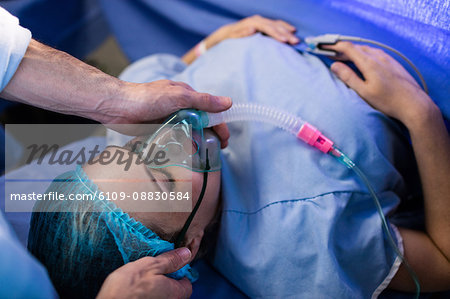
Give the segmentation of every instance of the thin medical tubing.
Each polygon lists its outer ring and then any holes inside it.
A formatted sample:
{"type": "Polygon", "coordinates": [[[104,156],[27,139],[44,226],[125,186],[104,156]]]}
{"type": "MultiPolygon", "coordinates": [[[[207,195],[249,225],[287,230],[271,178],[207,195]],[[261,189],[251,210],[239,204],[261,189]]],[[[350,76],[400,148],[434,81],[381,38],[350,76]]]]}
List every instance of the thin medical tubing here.
{"type": "Polygon", "coordinates": [[[334,146],[333,147],[329,154],[335,158],[341,163],[346,166],[354,172],[360,179],[364,184],[369,192],[373,200],[382,223],[382,227],[387,237],[389,243],[401,261],[405,266],[409,274],[413,280],[416,288],[415,298],[419,298],[421,289],[420,284],[418,278],[416,274],[399,249],[391,234],[390,230],[382,209],[380,202],[376,193],[370,183],[366,175],[358,168],[354,162],[339,149],[334,146]]]}

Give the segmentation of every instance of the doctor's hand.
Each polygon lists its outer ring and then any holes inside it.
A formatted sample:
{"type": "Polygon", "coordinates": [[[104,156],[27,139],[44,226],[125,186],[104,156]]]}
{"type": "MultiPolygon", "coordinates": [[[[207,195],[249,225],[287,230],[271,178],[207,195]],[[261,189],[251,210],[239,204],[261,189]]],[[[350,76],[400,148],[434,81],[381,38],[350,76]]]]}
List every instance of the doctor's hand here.
{"type": "Polygon", "coordinates": [[[145,257],[133,262],[128,263],[110,274],[106,279],[96,299],[111,298],[171,298],[189,298],[192,292],[192,287],[189,281],[185,278],[178,281],[165,276],[164,274],[171,273],[181,268],[191,260],[191,252],[186,248],[180,248],[162,254],[156,257],[145,257]]]}
{"type": "MultiPolygon", "coordinates": [[[[208,112],[220,112],[229,109],[232,104],[230,97],[216,96],[206,93],[197,92],[186,83],[167,80],[152,81],[154,82],[140,84],[127,82],[122,82],[121,94],[118,101],[105,101],[107,114],[110,117],[105,117],[102,122],[114,129],[113,124],[162,123],[171,114],[181,109],[192,108],[208,112]]],[[[225,124],[221,124],[212,128],[220,138],[222,148],[226,147],[228,143],[229,133],[228,128],[225,124]]]]}
{"type": "Polygon", "coordinates": [[[340,53],[338,60],[349,60],[353,62],[362,74],[365,79],[361,79],[350,67],[341,62],[336,62],[331,65],[331,71],[337,75],[344,83],[354,90],[367,102],[373,107],[387,115],[402,121],[406,126],[417,119],[427,111],[434,110],[436,107],[432,101],[408,72],[394,59],[381,50],[366,46],[353,44],[349,42],[339,42],[335,45],[324,46],[324,48],[331,49],[340,53]]]}
{"type": "Polygon", "coordinates": [[[210,94],[197,92],[186,83],[167,80],[159,80],[148,83],[139,83],[121,82],[122,87],[118,89],[120,94],[119,101],[105,101],[105,111],[110,112],[105,115],[102,122],[112,124],[143,123],[160,123],[172,113],[185,108],[192,108],[210,112],[220,112],[231,107],[232,103],[230,97],[214,96],[210,94]]]}

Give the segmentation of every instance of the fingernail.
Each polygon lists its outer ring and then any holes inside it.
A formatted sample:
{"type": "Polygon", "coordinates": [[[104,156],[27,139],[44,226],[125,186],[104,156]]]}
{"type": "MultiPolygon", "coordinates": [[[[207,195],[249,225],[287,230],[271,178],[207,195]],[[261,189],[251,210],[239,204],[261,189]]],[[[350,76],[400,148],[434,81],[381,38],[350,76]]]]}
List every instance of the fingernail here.
{"type": "Polygon", "coordinates": [[[179,251],[177,252],[182,259],[185,260],[185,261],[190,259],[191,257],[191,252],[188,248],[182,247],[184,248],[180,248],[176,251],[179,251]]]}
{"type": "Polygon", "coordinates": [[[293,37],[289,40],[293,43],[298,43],[299,41],[299,39],[295,37],[293,37]]]}
{"type": "Polygon", "coordinates": [[[333,63],[330,67],[330,71],[337,75],[338,73],[339,68],[339,64],[333,63]]]}
{"type": "Polygon", "coordinates": [[[227,97],[217,97],[218,100],[221,105],[222,103],[222,105],[227,107],[231,105],[232,101],[231,102],[231,98],[227,97]]]}

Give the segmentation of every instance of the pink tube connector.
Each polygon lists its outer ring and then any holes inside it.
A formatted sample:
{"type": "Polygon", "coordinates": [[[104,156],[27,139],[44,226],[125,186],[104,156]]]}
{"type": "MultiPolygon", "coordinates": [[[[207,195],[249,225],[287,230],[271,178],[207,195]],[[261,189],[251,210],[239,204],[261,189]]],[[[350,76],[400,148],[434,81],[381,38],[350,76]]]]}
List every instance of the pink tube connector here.
{"type": "Polygon", "coordinates": [[[305,122],[302,126],[298,132],[297,137],[310,145],[315,147],[319,149],[321,151],[325,153],[327,153],[331,150],[334,143],[329,139],[322,134],[318,129],[308,123],[305,122]]]}

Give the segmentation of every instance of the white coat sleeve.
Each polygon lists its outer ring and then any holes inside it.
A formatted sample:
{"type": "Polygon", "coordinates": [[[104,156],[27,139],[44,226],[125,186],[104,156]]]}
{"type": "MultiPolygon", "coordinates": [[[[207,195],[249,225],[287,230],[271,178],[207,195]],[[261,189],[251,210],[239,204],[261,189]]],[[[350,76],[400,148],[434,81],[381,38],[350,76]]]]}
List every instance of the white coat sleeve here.
{"type": "Polygon", "coordinates": [[[0,92],[2,91],[11,79],[16,71],[25,53],[31,38],[31,32],[27,29],[24,28],[19,25],[19,20],[0,6],[0,92]]]}

